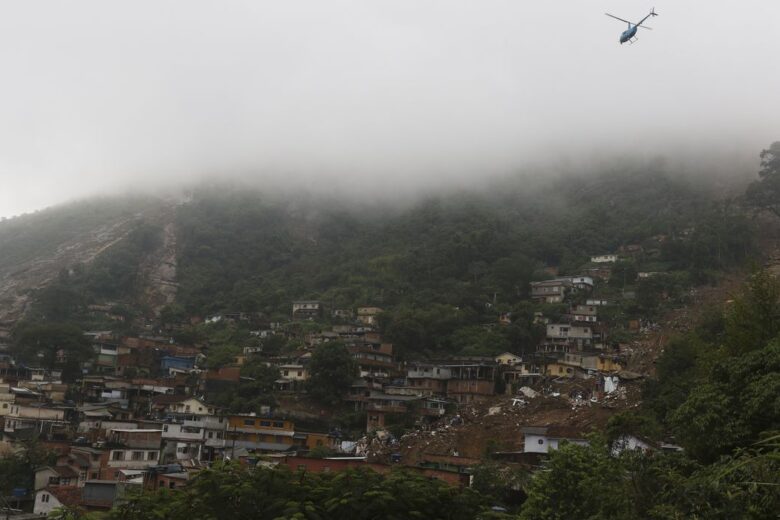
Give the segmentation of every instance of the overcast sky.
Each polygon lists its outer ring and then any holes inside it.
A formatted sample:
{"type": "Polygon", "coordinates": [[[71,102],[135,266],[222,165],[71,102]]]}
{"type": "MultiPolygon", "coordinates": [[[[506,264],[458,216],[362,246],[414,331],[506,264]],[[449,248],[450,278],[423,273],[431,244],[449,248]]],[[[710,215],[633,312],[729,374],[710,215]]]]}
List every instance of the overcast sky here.
{"type": "Polygon", "coordinates": [[[559,155],[604,157],[614,153],[642,156],[680,151],[754,157],[780,135],[780,1],[772,0],[537,0],[289,0],[69,1],[0,0],[0,216],[9,216],[92,193],[134,186],[162,185],[214,175],[250,174],[271,184],[306,178],[310,183],[381,187],[388,190],[418,183],[456,183],[559,159],[559,155]],[[630,46],[617,43],[624,24],[604,16],[605,10],[634,21],[644,16],[654,4],[660,16],[650,21],[653,31],[640,31],[640,42],[630,46]]]}

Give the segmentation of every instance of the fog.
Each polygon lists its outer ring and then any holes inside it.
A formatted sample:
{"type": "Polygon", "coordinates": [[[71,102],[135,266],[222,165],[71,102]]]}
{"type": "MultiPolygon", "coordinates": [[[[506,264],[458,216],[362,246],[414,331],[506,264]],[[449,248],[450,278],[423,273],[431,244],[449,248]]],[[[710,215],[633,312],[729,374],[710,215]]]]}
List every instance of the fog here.
{"type": "Polygon", "coordinates": [[[271,1],[137,0],[132,2],[0,0],[0,216],[11,216],[86,195],[136,188],[154,189],[219,177],[249,177],[263,186],[303,186],[359,193],[404,194],[447,186],[466,186],[513,172],[589,168],[617,157],[644,160],[661,157],[691,170],[696,162],[744,171],[756,165],[758,152],[780,136],[779,2],[764,0],[676,0],[654,5],[660,16],[649,21],[653,31],[641,31],[636,45],[618,44],[625,24],[604,16],[604,11],[638,22],[657,0],[559,0],[555,2],[508,0],[297,0],[271,1]]]}

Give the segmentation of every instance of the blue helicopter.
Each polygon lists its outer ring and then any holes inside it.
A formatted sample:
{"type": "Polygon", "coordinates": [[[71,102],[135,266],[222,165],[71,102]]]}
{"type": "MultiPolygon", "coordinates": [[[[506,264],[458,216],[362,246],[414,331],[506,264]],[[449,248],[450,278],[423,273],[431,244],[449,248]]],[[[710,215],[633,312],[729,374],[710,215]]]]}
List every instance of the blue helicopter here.
{"type": "Polygon", "coordinates": [[[652,28],[642,25],[647,19],[653,16],[659,16],[652,8],[649,14],[636,24],[608,13],[604,13],[608,16],[624,22],[628,24],[628,29],[621,34],[620,41],[621,44],[628,42],[633,44],[639,38],[636,38],[636,34],[639,27],[650,30],[652,28]]]}

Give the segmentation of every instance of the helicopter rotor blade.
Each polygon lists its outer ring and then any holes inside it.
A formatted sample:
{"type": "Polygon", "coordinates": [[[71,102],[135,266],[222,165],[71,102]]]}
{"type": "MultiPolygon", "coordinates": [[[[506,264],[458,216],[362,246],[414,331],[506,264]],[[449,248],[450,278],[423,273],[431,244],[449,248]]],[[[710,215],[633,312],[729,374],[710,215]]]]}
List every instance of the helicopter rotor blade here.
{"type": "Polygon", "coordinates": [[[652,28],[644,25],[641,25],[637,27],[645,29],[649,30],[652,30],[652,28]]]}
{"type": "Polygon", "coordinates": [[[629,21],[610,14],[608,13],[604,13],[608,16],[621,21],[629,24],[634,25],[633,23],[629,21]]]}

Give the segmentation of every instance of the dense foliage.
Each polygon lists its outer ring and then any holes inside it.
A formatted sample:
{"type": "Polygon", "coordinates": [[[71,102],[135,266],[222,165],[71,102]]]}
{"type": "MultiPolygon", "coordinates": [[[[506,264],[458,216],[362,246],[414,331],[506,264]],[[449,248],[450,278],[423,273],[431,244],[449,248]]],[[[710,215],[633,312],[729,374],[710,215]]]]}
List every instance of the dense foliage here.
{"type": "Polygon", "coordinates": [[[404,209],[356,203],[343,210],[343,201],[298,195],[282,198],[246,190],[201,191],[178,211],[178,225],[181,237],[179,310],[182,315],[240,311],[261,312],[273,320],[289,316],[293,299],[319,299],[330,309],[374,305],[384,308],[380,330],[394,345],[402,358],[408,353],[435,355],[445,353],[492,355],[508,349],[520,353],[533,348],[542,332],[533,325],[533,308],[527,304],[530,281],[550,276],[541,270],[546,266],[556,266],[561,274],[578,274],[588,263],[590,255],[615,251],[626,244],[646,245],[655,256],[631,258],[618,264],[607,292],[636,291],[637,297],[625,310],[632,315],[652,316],[666,299],[683,297],[686,287],[712,279],[712,273],[738,264],[754,252],[751,225],[729,204],[715,203],[690,184],[661,172],[646,170],[571,177],[530,187],[520,178],[481,191],[426,198],[404,209]],[[489,331],[502,312],[512,314],[512,326],[489,331]],[[638,280],[638,270],[662,271],[656,278],[638,280]]]}
{"type": "Polygon", "coordinates": [[[164,490],[140,496],[115,510],[108,516],[112,520],[158,519],[173,520],[197,520],[230,519],[235,520],[326,519],[425,519],[474,520],[486,509],[485,500],[476,493],[451,487],[439,481],[399,471],[383,476],[369,470],[315,474],[259,467],[252,470],[235,464],[224,464],[201,472],[191,484],[182,490],[164,490]]]}
{"type": "Polygon", "coordinates": [[[343,344],[336,342],[329,342],[315,350],[308,365],[310,376],[307,382],[308,394],[315,400],[321,403],[333,405],[339,404],[357,375],[357,366],[352,356],[343,344]]]}
{"type": "Polygon", "coordinates": [[[749,186],[746,193],[746,197],[747,201],[759,209],[766,210],[773,212],[776,216],[780,216],[780,141],[774,143],[767,149],[762,151],[760,155],[761,159],[761,169],[759,173],[760,178],[749,186]]]}

